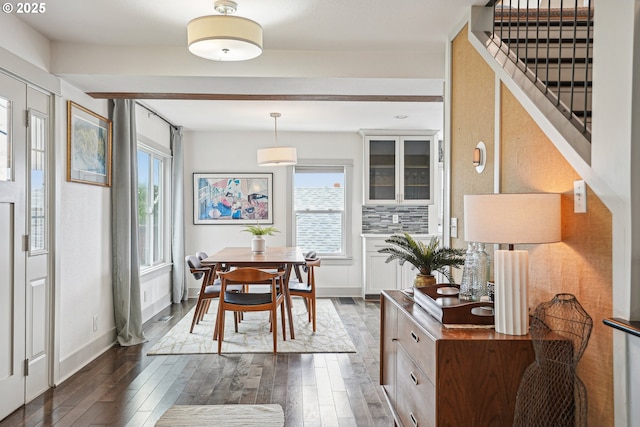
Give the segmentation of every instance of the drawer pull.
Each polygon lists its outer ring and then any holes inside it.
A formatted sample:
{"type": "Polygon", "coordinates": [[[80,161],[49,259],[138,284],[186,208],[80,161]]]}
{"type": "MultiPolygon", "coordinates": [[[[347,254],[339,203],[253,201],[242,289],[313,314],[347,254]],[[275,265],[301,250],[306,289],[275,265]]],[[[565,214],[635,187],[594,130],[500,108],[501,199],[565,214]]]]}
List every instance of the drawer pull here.
{"type": "Polygon", "coordinates": [[[410,372],[410,376],[413,383],[417,386],[418,384],[418,380],[414,373],[412,372],[410,372]]]}
{"type": "Polygon", "coordinates": [[[409,415],[412,423],[414,427],[417,427],[418,425],[418,424],[417,420],[412,412],[409,415]]]}
{"type": "Polygon", "coordinates": [[[417,343],[419,342],[419,338],[417,334],[415,332],[411,331],[410,333],[413,340],[417,343]]]}

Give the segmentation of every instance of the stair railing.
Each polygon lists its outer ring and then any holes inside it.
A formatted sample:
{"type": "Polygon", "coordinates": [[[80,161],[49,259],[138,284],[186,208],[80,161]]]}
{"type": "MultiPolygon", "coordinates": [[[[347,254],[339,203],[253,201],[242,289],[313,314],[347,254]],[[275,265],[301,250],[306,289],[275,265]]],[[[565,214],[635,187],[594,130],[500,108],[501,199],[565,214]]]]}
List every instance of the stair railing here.
{"type": "Polygon", "coordinates": [[[590,140],[592,71],[592,50],[593,0],[555,0],[553,9],[549,0],[545,6],[540,6],[541,2],[533,0],[490,0],[486,5],[493,8],[493,30],[489,37],[535,84],[578,129],[590,140]],[[557,36],[551,36],[557,29],[557,36]]]}

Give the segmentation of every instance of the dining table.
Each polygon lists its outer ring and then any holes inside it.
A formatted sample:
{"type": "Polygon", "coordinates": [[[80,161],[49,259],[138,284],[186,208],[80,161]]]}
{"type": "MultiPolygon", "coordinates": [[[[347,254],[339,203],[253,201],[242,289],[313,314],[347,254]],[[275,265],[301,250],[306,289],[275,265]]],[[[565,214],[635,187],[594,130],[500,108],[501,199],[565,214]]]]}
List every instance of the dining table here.
{"type": "Polygon", "coordinates": [[[261,253],[253,253],[250,247],[226,247],[211,255],[201,261],[204,266],[214,267],[214,273],[220,271],[226,268],[241,267],[252,267],[262,269],[277,269],[285,272],[283,279],[283,290],[289,325],[291,339],[295,339],[295,334],[293,322],[292,307],[291,298],[288,285],[290,275],[295,266],[305,265],[305,258],[299,247],[266,247],[265,251],[261,253]]]}

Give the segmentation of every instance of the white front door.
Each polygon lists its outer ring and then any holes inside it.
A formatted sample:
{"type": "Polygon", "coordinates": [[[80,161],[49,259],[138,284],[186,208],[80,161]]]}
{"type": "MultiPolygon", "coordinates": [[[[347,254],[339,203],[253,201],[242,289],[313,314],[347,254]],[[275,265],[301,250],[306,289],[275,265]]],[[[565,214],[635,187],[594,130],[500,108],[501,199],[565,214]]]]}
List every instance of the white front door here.
{"type": "Polygon", "coordinates": [[[51,96],[35,89],[15,79],[0,73],[0,397],[0,420],[50,387],[51,346],[50,322],[51,314],[51,283],[49,269],[50,234],[48,201],[51,176],[49,165],[50,129],[49,116],[51,96]]]}
{"type": "Polygon", "coordinates": [[[26,259],[26,356],[28,371],[26,382],[25,403],[30,401],[49,388],[50,382],[49,372],[51,363],[50,317],[51,283],[49,272],[50,230],[49,190],[51,182],[49,151],[50,151],[50,130],[49,125],[50,95],[29,87],[27,91],[27,113],[28,117],[27,142],[27,187],[26,196],[27,205],[26,226],[28,237],[26,259]]]}
{"type": "Polygon", "coordinates": [[[26,85],[0,73],[0,397],[0,420],[6,416],[25,402],[25,246],[26,165],[26,128],[25,124],[26,100],[26,85]]]}

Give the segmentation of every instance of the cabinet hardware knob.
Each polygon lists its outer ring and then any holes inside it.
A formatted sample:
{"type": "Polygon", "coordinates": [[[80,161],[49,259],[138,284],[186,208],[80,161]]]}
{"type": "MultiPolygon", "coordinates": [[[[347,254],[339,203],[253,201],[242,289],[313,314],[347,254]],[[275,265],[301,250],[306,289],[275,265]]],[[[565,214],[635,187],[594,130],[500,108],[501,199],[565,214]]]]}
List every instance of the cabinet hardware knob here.
{"type": "Polygon", "coordinates": [[[413,383],[417,386],[418,384],[418,380],[414,373],[412,372],[410,372],[410,376],[413,383]]]}
{"type": "Polygon", "coordinates": [[[412,423],[414,427],[417,427],[418,425],[418,424],[417,420],[412,412],[409,415],[412,423]]]}
{"type": "Polygon", "coordinates": [[[411,331],[411,333],[410,333],[413,340],[417,343],[419,342],[419,338],[415,332],[411,331]]]}

